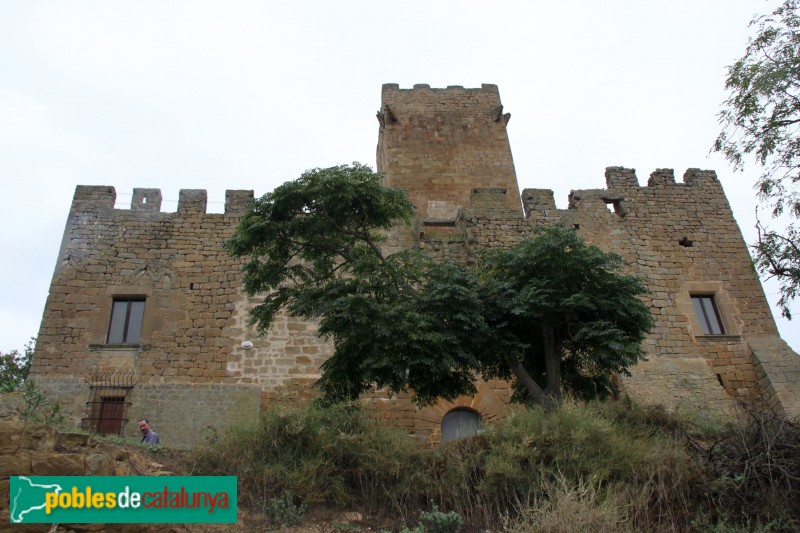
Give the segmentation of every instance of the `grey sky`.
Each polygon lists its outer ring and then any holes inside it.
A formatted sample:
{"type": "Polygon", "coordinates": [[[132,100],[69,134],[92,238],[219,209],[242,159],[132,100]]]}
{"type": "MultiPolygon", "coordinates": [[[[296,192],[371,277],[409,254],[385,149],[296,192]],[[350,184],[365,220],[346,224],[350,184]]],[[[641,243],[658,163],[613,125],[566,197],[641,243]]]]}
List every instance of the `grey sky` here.
{"type": "MultiPolygon", "coordinates": [[[[642,184],[655,168],[674,168],[678,177],[689,167],[716,169],[747,241],[753,241],[756,166],[736,175],[719,155],[707,155],[718,130],[715,116],[723,99],[725,67],[743,54],[753,14],[770,12],[775,2],[723,0],[524,2],[448,1],[226,2],[32,2],[0,0],[0,204],[5,222],[0,238],[0,350],[19,349],[32,334],[36,336],[74,187],[78,184],[114,185],[120,207],[128,207],[133,187],[161,187],[165,210],[175,210],[179,188],[206,188],[211,211],[222,211],[225,188],[254,189],[258,196],[309,168],[358,161],[374,165],[381,84],[479,87],[482,82],[498,84],[506,111],[512,112],[509,133],[520,187],[554,188],[558,206],[564,209],[570,189],[604,187],[604,167],[616,165],[635,167],[642,184]]],[[[800,348],[798,327],[779,319],[782,335],[796,350],[800,348]]],[[[777,287],[767,284],[768,299],[775,302],[777,287]]]]}

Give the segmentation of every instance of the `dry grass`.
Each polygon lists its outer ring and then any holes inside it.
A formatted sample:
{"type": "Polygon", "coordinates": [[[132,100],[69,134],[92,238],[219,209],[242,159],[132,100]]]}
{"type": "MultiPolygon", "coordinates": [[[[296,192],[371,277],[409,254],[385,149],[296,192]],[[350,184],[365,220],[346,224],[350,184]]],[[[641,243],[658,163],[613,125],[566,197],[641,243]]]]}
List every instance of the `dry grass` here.
{"type": "Polygon", "coordinates": [[[465,530],[554,531],[737,531],[736,526],[765,531],[791,531],[798,518],[798,443],[797,426],[778,417],[770,417],[755,409],[747,426],[709,431],[660,410],[620,402],[612,403],[566,403],[553,412],[530,409],[521,410],[480,436],[430,448],[404,434],[374,425],[356,405],[326,407],[274,407],[256,427],[232,429],[196,455],[196,473],[238,475],[242,504],[256,510],[288,491],[303,501],[360,511],[375,524],[391,524],[395,528],[416,523],[420,513],[436,505],[444,512],[455,511],[464,518],[465,530]],[[701,447],[694,445],[700,441],[711,444],[701,447]]]}

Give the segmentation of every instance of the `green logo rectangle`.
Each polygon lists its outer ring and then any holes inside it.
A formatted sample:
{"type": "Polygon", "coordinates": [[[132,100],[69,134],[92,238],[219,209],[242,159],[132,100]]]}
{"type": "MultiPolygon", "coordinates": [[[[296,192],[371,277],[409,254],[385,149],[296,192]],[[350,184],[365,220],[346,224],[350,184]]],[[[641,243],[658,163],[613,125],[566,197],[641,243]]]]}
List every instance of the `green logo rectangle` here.
{"type": "Polygon", "coordinates": [[[11,476],[10,481],[9,506],[11,523],[235,523],[237,518],[237,477],[230,476],[11,476]]]}

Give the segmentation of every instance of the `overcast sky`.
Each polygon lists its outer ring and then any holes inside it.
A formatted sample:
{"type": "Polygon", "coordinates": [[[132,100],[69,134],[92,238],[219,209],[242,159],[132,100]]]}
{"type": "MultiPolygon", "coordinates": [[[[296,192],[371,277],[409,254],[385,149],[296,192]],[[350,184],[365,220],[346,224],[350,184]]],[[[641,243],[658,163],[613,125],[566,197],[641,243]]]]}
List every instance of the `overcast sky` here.
{"type": "MultiPolygon", "coordinates": [[[[311,1],[61,2],[0,0],[0,210],[4,221],[0,235],[0,351],[21,348],[30,336],[36,336],[75,185],[114,185],[119,207],[129,207],[133,187],[162,188],[163,210],[174,211],[180,188],[207,188],[210,211],[223,212],[224,189],[254,189],[259,196],[310,168],[359,161],[375,165],[381,84],[481,87],[481,82],[498,84],[505,109],[513,114],[508,129],[520,187],[553,188],[558,206],[565,209],[570,189],[604,188],[604,168],[614,165],[636,168],[641,185],[655,168],[672,167],[679,178],[688,167],[716,169],[747,241],[753,242],[756,166],[735,175],[721,156],[707,154],[718,132],[716,115],[724,98],[725,67],[743,55],[752,15],[771,11],[775,2],[724,0],[522,2],[490,1],[311,1]]],[[[775,314],[783,336],[796,350],[800,349],[800,328],[775,314]]],[[[777,300],[777,287],[765,286],[770,302],[777,300]]]]}

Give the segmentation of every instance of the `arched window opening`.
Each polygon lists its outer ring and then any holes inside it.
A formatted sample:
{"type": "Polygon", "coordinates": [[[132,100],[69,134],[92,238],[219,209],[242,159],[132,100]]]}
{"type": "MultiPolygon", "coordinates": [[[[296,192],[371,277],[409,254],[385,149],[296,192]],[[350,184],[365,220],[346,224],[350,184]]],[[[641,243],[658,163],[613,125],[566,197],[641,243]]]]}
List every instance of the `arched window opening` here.
{"type": "Polygon", "coordinates": [[[446,442],[476,435],[480,433],[482,426],[480,416],[475,412],[471,410],[462,408],[456,408],[447,413],[442,420],[441,426],[442,442],[446,442]]]}

